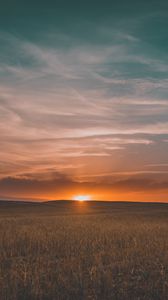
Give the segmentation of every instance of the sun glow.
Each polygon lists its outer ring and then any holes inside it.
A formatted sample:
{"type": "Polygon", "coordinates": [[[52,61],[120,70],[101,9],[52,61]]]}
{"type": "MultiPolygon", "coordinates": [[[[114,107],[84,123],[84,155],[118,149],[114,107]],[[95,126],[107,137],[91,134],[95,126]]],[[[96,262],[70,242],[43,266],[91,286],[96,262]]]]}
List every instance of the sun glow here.
{"type": "Polygon", "coordinates": [[[91,197],[88,195],[77,195],[73,197],[73,200],[80,201],[87,201],[91,200],[91,197]]]}

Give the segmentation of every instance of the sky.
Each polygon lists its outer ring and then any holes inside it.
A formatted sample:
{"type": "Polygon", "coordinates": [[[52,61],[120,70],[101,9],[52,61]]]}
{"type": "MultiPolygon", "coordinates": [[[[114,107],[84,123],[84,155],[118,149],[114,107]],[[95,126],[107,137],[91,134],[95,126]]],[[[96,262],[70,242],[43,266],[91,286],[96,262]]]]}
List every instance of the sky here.
{"type": "Polygon", "coordinates": [[[0,199],[72,199],[76,195],[90,195],[92,199],[102,200],[139,201],[168,201],[168,34],[168,0],[132,1],[56,1],[8,1],[2,1],[0,12],[0,199]]]}

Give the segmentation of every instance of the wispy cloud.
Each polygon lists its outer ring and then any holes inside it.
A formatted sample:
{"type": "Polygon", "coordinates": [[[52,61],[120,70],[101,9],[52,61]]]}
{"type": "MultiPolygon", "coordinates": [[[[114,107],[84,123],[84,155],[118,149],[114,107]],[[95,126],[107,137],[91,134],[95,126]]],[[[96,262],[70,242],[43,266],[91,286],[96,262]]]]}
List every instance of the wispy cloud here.
{"type": "MultiPolygon", "coordinates": [[[[66,176],[88,177],[92,175],[91,170],[94,164],[102,177],[104,171],[112,172],[118,168],[118,173],[126,160],[125,167],[122,171],[123,175],[136,171],[132,170],[131,159],[134,158],[134,164],[139,167],[146,159],[148,164],[159,163],[160,157],[166,158],[167,144],[161,150],[160,143],[167,141],[168,129],[168,121],[167,117],[168,109],[168,84],[166,58],[151,57],[148,53],[141,52],[142,40],[128,32],[114,31],[111,43],[98,45],[71,43],[69,48],[45,45],[45,43],[34,43],[25,39],[17,38],[8,34],[2,34],[1,39],[7,50],[2,56],[0,70],[2,80],[0,86],[0,120],[1,142],[0,164],[1,166],[0,177],[13,176],[22,176],[26,174],[33,178],[53,176],[54,172],[64,172],[66,176]],[[11,59],[11,51],[15,52],[11,59]],[[156,78],[156,74],[160,74],[160,78],[156,78]],[[135,54],[135,46],[137,50],[135,54]]],[[[136,172],[149,173],[145,168],[136,172]]],[[[156,169],[155,174],[161,175],[156,169]]],[[[155,172],[149,170],[150,175],[155,172]]]]}

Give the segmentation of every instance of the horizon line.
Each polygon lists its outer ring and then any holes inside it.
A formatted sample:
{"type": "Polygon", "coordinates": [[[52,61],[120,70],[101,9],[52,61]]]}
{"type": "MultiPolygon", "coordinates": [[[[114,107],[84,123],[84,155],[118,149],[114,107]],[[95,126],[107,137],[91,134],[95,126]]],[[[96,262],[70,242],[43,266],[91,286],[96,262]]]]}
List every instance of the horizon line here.
{"type": "Polygon", "coordinates": [[[93,202],[100,202],[117,203],[148,203],[153,204],[151,203],[162,204],[168,204],[168,200],[166,201],[149,201],[145,200],[141,201],[135,200],[105,200],[107,199],[101,200],[94,199],[81,201],[80,200],[68,199],[54,199],[50,200],[46,199],[47,200],[41,199],[28,199],[24,198],[24,199],[19,198],[19,199],[10,198],[6,199],[0,198],[0,202],[12,202],[23,203],[27,203],[34,204],[32,203],[41,204],[46,204],[50,202],[70,202],[79,203],[83,203],[88,202],[86,203],[93,202]]]}

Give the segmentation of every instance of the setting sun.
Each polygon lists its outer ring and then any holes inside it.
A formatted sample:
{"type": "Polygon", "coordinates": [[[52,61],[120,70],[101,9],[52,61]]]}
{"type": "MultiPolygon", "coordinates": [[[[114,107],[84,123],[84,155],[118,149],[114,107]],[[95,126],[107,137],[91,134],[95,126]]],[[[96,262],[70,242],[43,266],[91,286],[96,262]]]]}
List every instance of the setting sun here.
{"type": "Polygon", "coordinates": [[[74,196],[73,199],[73,200],[80,201],[86,201],[91,200],[91,197],[88,195],[76,195],[78,196],[74,196]]]}

